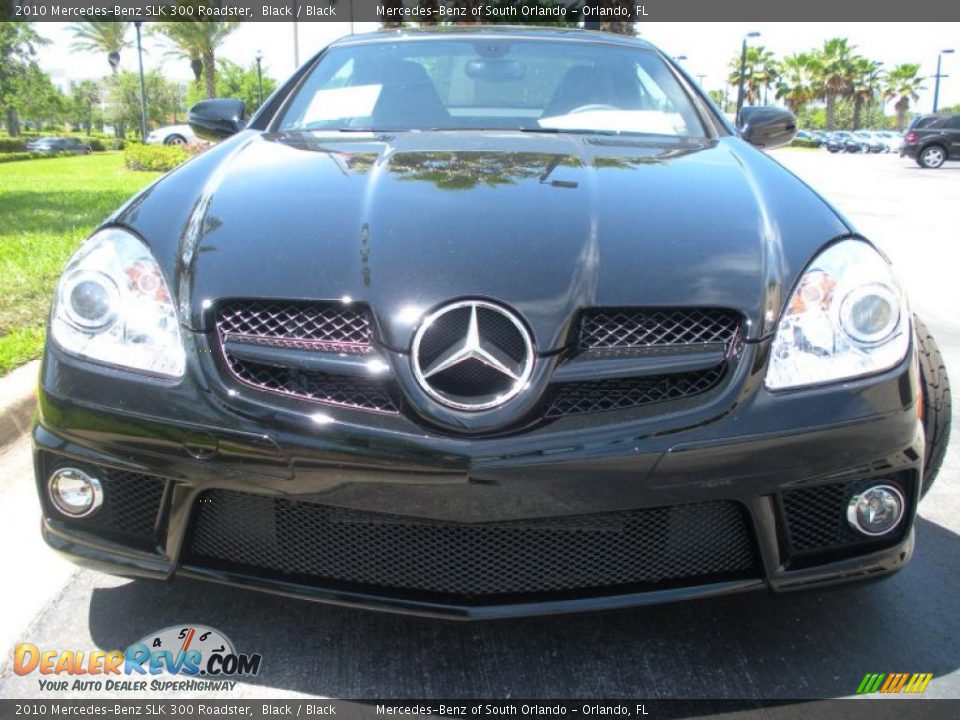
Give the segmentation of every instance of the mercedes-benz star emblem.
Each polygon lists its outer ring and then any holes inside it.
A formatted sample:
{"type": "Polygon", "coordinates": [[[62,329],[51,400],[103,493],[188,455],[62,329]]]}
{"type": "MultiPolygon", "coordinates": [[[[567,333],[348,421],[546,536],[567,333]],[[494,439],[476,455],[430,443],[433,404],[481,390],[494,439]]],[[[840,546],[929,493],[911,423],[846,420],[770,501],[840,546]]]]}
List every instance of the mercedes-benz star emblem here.
{"type": "Polygon", "coordinates": [[[420,385],[430,397],[447,406],[461,410],[478,411],[492,409],[505,403],[520,393],[529,381],[534,365],[535,356],[531,337],[523,324],[516,316],[496,304],[479,300],[458,301],[443,307],[425,318],[414,336],[411,355],[414,374],[420,385]]]}

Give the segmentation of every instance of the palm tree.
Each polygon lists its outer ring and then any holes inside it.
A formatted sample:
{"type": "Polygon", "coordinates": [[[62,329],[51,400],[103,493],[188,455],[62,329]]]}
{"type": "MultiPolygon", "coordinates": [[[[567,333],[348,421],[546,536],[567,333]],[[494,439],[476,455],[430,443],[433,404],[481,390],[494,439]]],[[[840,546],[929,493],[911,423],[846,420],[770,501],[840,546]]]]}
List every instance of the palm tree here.
{"type": "Polygon", "coordinates": [[[195,76],[199,80],[198,68],[202,68],[206,97],[211,98],[216,96],[216,83],[215,79],[216,67],[216,52],[227,36],[241,24],[236,21],[188,21],[186,22],[168,22],[160,24],[158,30],[169,38],[177,47],[176,54],[189,59],[195,76]]]}
{"type": "MultiPolygon", "coordinates": [[[[744,69],[744,100],[746,104],[755,104],[760,99],[762,90],[773,84],[778,74],[778,70],[774,54],[763,46],[751,46],[747,48],[744,69]]],[[[729,83],[735,87],[739,86],[741,55],[737,53],[730,63],[731,72],[728,79],[729,83]]]]}
{"type": "Polygon", "coordinates": [[[88,135],[91,131],[94,109],[100,101],[100,88],[93,80],[82,80],[71,88],[70,100],[72,113],[78,127],[83,127],[88,135]]]}
{"type": "Polygon", "coordinates": [[[804,106],[816,97],[814,82],[815,61],[812,55],[807,53],[798,53],[784,58],[780,64],[776,86],[776,97],[784,101],[786,105],[796,116],[804,106]]]}
{"type": "Polygon", "coordinates": [[[835,115],[837,99],[849,95],[851,90],[852,62],[852,52],[854,48],[845,38],[833,38],[826,41],[822,49],[816,54],[815,71],[816,83],[821,95],[826,100],[826,117],[827,131],[835,130],[835,115]]]}
{"type": "Polygon", "coordinates": [[[106,52],[112,73],[117,74],[120,59],[120,51],[131,44],[124,39],[130,27],[130,22],[103,21],[71,22],[70,27],[74,37],[71,47],[77,50],[95,52],[106,52]]]}
{"type": "MultiPolygon", "coordinates": [[[[880,63],[873,61],[861,56],[852,59],[851,95],[854,102],[853,123],[853,130],[861,129],[861,116],[864,103],[872,104],[875,92],[878,87],[881,74],[880,63]]],[[[870,119],[868,116],[867,122],[869,126],[870,119]]]]}
{"type": "Polygon", "coordinates": [[[919,91],[923,89],[923,78],[918,76],[920,65],[916,64],[905,63],[895,67],[887,74],[884,97],[889,100],[896,100],[895,107],[897,114],[897,127],[901,132],[904,128],[907,114],[910,107],[910,103],[919,99],[919,91]]]}
{"type": "Polygon", "coordinates": [[[201,36],[202,28],[198,28],[196,22],[160,22],[153,25],[150,31],[151,33],[163,35],[175,46],[165,54],[182,59],[186,59],[189,63],[195,79],[196,87],[200,87],[202,79],[203,64],[201,56],[201,49],[202,43],[201,36]]]}

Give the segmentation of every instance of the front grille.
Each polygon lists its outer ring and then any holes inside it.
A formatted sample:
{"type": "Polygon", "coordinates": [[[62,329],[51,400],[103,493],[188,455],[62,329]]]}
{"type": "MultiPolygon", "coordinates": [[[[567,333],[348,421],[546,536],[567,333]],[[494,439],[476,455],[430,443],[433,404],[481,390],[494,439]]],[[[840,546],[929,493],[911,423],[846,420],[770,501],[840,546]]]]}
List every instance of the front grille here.
{"type": "MultiPolygon", "coordinates": [[[[838,550],[853,549],[864,545],[891,544],[902,539],[907,523],[902,522],[900,527],[889,535],[874,537],[865,536],[852,528],[847,521],[847,509],[850,498],[858,491],[877,484],[890,484],[898,487],[909,505],[911,496],[911,486],[910,473],[899,473],[892,476],[813,485],[783,492],[781,496],[787,553],[792,556],[834,552],[838,550]]],[[[906,510],[909,517],[909,506],[906,510]]]]}
{"type": "Polygon", "coordinates": [[[594,309],[586,311],[582,316],[579,343],[579,350],[598,350],[628,348],[649,348],[721,344],[728,345],[735,337],[739,329],[739,316],[729,311],[714,309],[682,309],[594,309]]]}
{"type": "Polygon", "coordinates": [[[398,408],[395,392],[389,384],[379,380],[327,373],[306,371],[243,360],[227,355],[227,361],[233,374],[244,383],[255,388],[328,404],[373,411],[396,413],[398,408]]]}
{"type": "Polygon", "coordinates": [[[218,311],[217,322],[218,337],[223,349],[227,369],[241,383],[259,390],[278,393],[314,402],[371,411],[397,413],[398,407],[395,389],[390,381],[291,367],[288,357],[279,358],[274,363],[237,357],[230,353],[231,343],[251,344],[284,350],[301,349],[321,353],[367,354],[372,352],[372,324],[368,310],[362,306],[347,306],[340,303],[278,302],[244,300],[231,303],[218,311]]]}
{"type": "Polygon", "coordinates": [[[365,353],[371,350],[372,327],[369,314],[364,307],[353,308],[342,304],[291,302],[236,301],[220,309],[217,319],[217,328],[222,341],[234,340],[284,347],[300,347],[339,352],[365,353]]]}
{"type": "Polygon", "coordinates": [[[634,408],[656,403],[682,399],[703,393],[715,387],[724,376],[724,365],[705,370],[648,377],[576,382],[560,384],[546,410],[546,418],[552,418],[634,408]]]}
{"type": "Polygon", "coordinates": [[[103,490],[103,505],[93,514],[87,518],[72,519],[56,511],[44,493],[44,501],[48,516],[65,523],[74,528],[83,530],[128,544],[153,547],[161,538],[157,531],[157,518],[160,508],[166,481],[158,477],[132,472],[93,466],[62,459],[62,461],[47,461],[45,479],[58,467],[78,467],[97,477],[101,482],[103,490]]]}
{"type": "Polygon", "coordinates": [[[617,588],[650,588],[753,576],[757,571],[757,560],[744,509],[738,503],[723,501],[569,517],[490,523],[464,524],[341,509],[283,498],[219,490],[207,492],[196,514],[190,549],[190,562],[309,584],[389,589],[402,594],[449,595],[480,600],[519,594],[584,592],[617,588]]]}

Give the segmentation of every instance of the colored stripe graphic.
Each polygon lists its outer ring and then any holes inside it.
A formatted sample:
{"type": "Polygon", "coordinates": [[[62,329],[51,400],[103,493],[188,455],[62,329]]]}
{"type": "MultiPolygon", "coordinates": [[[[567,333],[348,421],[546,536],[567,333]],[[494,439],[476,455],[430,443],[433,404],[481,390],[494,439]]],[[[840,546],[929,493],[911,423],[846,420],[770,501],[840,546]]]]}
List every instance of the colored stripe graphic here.
{"type": "Polygon", "coordinates": [[[904,690],[904,692],[911,693],[923,693],[932,678],[932,673],[914,673],[904,690]]]}
{"type": "Polygon", "coordinates": [[[933,677],[933,673],[866,673],[857,689],[857,694],[868,694],[878,692],[888,694],[910,693],[914,694],[923,693],[933,677]]]}
{"type": "Polygon", "coordinates": [[[857,690],[857,694],[863,694],[876,692],[879,688],[881,683],[886,676],[884,673],[867,673],[864,677],[860,685],[857,690]]]}

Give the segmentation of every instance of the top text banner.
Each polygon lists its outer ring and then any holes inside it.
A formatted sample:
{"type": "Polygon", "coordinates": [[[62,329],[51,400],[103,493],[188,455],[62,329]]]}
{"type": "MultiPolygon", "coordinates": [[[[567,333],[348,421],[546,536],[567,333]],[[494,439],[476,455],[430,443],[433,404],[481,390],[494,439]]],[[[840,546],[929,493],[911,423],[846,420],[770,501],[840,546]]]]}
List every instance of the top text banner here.
{"type": "Polygon", "coordinates": [[[68,22],[80,20],[178,21],[213,20],[324,22],[376,21],[398,24],[403,22],[476,24],[489,23],[666,21],[732,21],[745,22],[768,21],[859,21],[866,17],[873,21],[960,21],[960,2],[936,0],[810,0],[800,3],[765,0],[641,0],[640,4],[619,0],[405,0],[181,0],[175,3],[156,0],[0,0],[0,19],[46,22],[68,22]]]}

